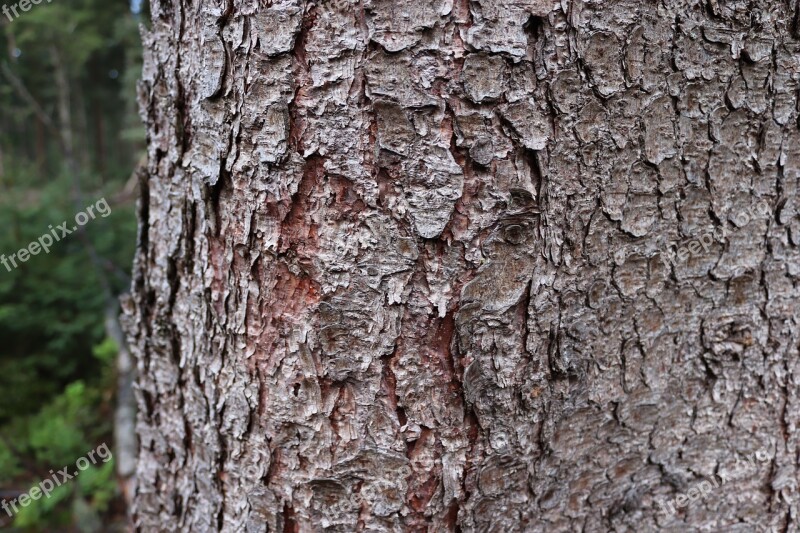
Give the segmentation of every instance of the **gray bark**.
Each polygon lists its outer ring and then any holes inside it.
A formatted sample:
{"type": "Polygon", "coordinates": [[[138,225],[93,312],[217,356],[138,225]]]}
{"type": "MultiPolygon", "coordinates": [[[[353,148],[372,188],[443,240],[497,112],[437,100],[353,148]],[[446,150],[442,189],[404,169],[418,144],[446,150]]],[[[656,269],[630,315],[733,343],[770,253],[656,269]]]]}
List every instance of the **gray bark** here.
{"type": "Polygon", "coordinates": [[[144,180],[133,296],[126,309],[131,348],[137,361],[140,453],[134,514],[139,530],[228,531],[800,531],[798,488],[800,229],[796,193],[800,177],[798,5],[774,0],[608,0],[467,0],[199,1],[154,2],[139,100],[149,133],[148,177],[144,180]],[[688,495],[690,503],[665,512],[670,500],[688,495]],[[760,201],[769,212],[741,216],[760,201]]]}

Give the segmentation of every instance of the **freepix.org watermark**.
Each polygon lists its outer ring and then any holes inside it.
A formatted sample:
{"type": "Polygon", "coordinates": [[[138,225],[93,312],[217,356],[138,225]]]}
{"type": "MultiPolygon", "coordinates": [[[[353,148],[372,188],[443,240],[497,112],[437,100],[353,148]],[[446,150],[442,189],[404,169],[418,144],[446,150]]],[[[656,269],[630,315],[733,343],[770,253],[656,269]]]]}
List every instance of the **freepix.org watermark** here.
{"type": "MultiPolygon", "coordinates": [[[[713,231],[709,231],[702,234],[698,237],[687,241],[684,245],[677,248],[675,252],[669,250],[665,250],[661,252],[662,261],[666,267],[677,266],[677,264],[685,261],[690,257],[699,255],[703,252],[707,253],[711,245],[715,242],[722,242],[728,237],[728,230],[723,226],[713,231]]],[[[769,204],[763,200],[744,211],[740,212],[735,215],[733,220],[739,229],[757,218],[765,218],[771,215],[772,211],[769,204]]]]}
{"type": "Polygon", "coordinates": [[[111,214],[111,210],[105,198],[101,198],[92,206],[87,207],[84,211],[78,213],[75,217],[75,224],[71,228],[68,222],[64,222],[55,227],[49,226],[50,232],[43,235],[26,247],[7,257],[4,255],[0,255],[0,262],[9,272],[19,267],[18,263],[25,263],[33,256],[37,255],[43,252],[46,254],[50,252],[50,248],[57,242],[76,231],[90,221],[96,218],[97,214],[105,218],[111,214]]]}
{"type": "MultiPolygon", "coordinates": [[[[706,479],[701,482],[696,486],[688,490],[686,494],[680,494],[674,498],[666,501],[661,500],[655,501],[661,511],[668,515],[672,515],[676,513],[676,507],[679,508],[685,507],[707,496],[713,491],[728,481],[730,475],[720,472],[715,475],[719,478],[719,482],[714,478],[710,481],[706,479]]],[[[761,449],[745,459],[745,463],[754,470],[758,469],[757,463],[764,463],[769,461],[770,457],[766,449],[761,449]]]]}
{"type": "Polygon", "coordinates": [[[18,513],[20,507],[25,508],[33,502],[42,498],[48,499],[54,490],[78,476],[81,472],[98,463],[98,458],[105,464],[113,458],[112,453],[104,442],[94,450],[89,452],[85,456],[78,459],[75,464],[77,471],[70,472],[70,468],[66,467],[56,472],[50,471],[51,477],[42,481],[25,493],[10,501],[3,499],[0,503],[0,507],[11,517],[18,513]]]}
{"type": "MultiPolygon", "coordinates": [[[[11,5],[10,8],[6,3],[0,9],[5,16],[12,22],[20,16],[18,9],[23,12],[27,12],[31,9],[33,5],[37,5],[46,0],[19,0],[19,2],[11,5]]],[[[50,4],[53,0],[47,0],[45,1],[50,4]]]]}

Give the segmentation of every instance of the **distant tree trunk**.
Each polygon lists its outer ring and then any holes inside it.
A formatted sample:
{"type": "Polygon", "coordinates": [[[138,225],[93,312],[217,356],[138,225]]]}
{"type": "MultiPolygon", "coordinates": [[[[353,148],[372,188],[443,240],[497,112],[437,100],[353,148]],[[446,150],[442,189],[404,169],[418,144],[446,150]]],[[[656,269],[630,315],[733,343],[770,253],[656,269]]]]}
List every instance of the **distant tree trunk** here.
{"type": "Polygon", "coordinates": [[[138,368],[140,458],[134,516],[140,531],[654,531],[799,531],[800,316],[800,223],[797,194],[800,165],[797,100],[800,65],[797,5],[778,0],[630,1],[478,0],[214,2],[154,1],[140,95],[149,134],[149,177],[144,180],[133,299],[127,307],[127,327],[138,368]]]}
{"type": "Polygon", "coordinates": [[[136,404],[133,388],[135,369],[125,337],[120,327],[119,309],[117,305],[107,305],[105,312],[105,327],[106,335],[116,343],[118,350],[116,365],[117,380],[116,385],[116,398],[114,414],[114,454],[117,477],[124,501],[131,507],[133,503],[136,465],[138,446],[135,427],[136,421],[136,404]]]}

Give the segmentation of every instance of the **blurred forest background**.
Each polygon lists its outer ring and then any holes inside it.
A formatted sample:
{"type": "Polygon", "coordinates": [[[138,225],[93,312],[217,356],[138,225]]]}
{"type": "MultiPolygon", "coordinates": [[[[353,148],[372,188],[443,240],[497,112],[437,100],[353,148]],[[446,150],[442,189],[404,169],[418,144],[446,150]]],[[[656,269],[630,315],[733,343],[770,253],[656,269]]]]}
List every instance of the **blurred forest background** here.
{"type": "MultiPolygon", "coordinates": [[[[0,529],[15,531],[117,531],[125,528],[127,476],[132,468],[128,463],[120,476],[120,455],[115,442],[132,438],[131,434],[115,438],[115,421],[130,422],[132,411],[120,410],[118,400],[130,405],[129,375],[119,370],[128,364],[125,358],[118,362],[121,349],[117,318],[119,296],[128,291],[130,266],[135,244],[135,210],[136,171],[144,153],[144,129],[140,124],[135,98],[141,58],[139,24],[147,21],[146,7],[137,0],[55,0],[35,5],[12,21],[0,15],[3,49],[0,58],[0,254],[11,255],[62,222],[73,221],[76,214],[104,197],[113,211],[109,217],[92,219],[80,234],[73,234],[56,243],[49,254],[38,254],[12,272],[0,267],[0,499],[15,499],[55,471],[70,465],[104,442],[114,449],[114,462],[99,463],[55,491],[51,498],[36,501],[12,518],[0,509],[0,529]]],[[[19,0],[0,0],[10,6],[19,0]]]]}

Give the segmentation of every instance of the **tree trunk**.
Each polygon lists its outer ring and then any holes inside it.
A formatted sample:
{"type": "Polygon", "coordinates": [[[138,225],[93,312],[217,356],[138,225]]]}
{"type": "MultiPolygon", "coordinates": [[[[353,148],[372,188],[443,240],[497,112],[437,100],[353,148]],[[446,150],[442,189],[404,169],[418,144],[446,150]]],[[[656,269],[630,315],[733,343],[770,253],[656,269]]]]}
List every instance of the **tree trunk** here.
{"type": "Polygon", "coordinates": [[[654,531],[799,531],[800,310],[800,230],[796,194],[800,172],[797,100],[800,65],[797,5],[781,0],[572,1],[540,0],[367,0],[236,2],[173,0],[153,3],[153,28],[145,34],[146,59],[139,95],[149,134],[149,176],[142,185],[139,248],[127,326],[138,367],[140,457],[134,520],[141,531],[654,531]]]}

